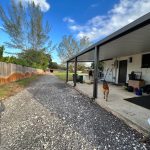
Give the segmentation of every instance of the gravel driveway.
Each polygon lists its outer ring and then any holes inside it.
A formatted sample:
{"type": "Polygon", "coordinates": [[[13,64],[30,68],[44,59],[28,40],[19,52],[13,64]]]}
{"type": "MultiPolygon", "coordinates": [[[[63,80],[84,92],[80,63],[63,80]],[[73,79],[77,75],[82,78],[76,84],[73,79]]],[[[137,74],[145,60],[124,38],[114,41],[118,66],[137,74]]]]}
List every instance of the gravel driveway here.
{"type": "Polygon", "coordinates": [[[150,149],[150,145],[143,144],[138,141],[142,138],[142,135],[126,125],[125,123],[114,116],[96,104],[94,103],[90,103],[90,99],[80,94],[71,87],[68,86],[54,76],[50,75],[46,75],[39,78],[37,82],[32,84],[31,86],[19,93],[15,96],[11,97],[3,102],[3,107],[6,107],[2,110],[1,117],[1,150],[69,150],[78,150],[82,149],[93,150],[109,150],[141,150],[150,149]]]}

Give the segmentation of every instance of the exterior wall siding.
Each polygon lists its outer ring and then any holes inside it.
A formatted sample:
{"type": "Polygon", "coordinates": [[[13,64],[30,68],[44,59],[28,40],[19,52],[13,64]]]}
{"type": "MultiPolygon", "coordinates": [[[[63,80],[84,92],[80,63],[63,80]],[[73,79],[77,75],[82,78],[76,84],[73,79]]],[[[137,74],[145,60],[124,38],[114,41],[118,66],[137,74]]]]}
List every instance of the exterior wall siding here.
{"type": "MultiPolygon", "coordinates": [[[[146,83],[146,84],[150,84],[150,68],[141,68],[142,60],[142,54],[137,54],[135,55],[131,55],[129,56],[116,58],[119,61],[123,60],[127,60],[130,58],[128,57],[132,57],[132,61],[131,64],[128,60],[127,66],[127,75],[126,79],[127,78],[126,82],[128,82],[129,78],[128,75],[133,71],[143,72],[142,73],[142,79],[144,79],[146,83]]],[[[113,65],[115,61],[115,59],[112,60],[104,61],[104,76],[106,73],[107,69],[111,70],[113,71],[108,71],[108,73],[106,77],[106,80],[110,82],[118,83],[119,68],[119,64],[117,68],[113,65]]]]}

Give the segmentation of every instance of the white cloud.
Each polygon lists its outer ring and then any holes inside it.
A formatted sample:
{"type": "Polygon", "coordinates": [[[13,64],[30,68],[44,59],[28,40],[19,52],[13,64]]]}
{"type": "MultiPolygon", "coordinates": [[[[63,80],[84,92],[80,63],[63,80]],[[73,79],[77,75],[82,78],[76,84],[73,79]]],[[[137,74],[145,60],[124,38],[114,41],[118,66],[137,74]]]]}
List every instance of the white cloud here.
{"type": "Polygon", "coordinates": [[[77,38],[80,38],[84,36],[87,36],[91,41],[99,39],[104,37],[119,29],[124,26],[128,24],[147,13],[150,12],[150,0],[120,0],[120,2],[118,4],[114,5],[113,9],[108,12],[106,16],[96,16],[87,21],[84,25],[82,25],[75,23],[71,25],[69,25],[69,27],[77,36],[77,38]]]}
{"type": "Polygon", "coordinates": [[[36,6],[39,6],[43,12],[45,12],[49,10],[50,8],[50,4],[46,1],[48,0],[15,0],[17,1],[21,1],[23,4],[32,3],[34,2],[36,6]]]}
{"type": "Polygon", "coordinates": [[[78,31],[82,30],[82,26],[76,25],[70,25],[69,28],[74,31],[78,31]]]}
{"type": "Polygon", "coordinates": [[[89,7],[94,8],[98,7],[98,5],[96,2],[95,4],[93,4],[89,7]]]}
{"type": "Polygon", "coordinates": [[[4,29],[1,25],[0,27],[0,30],[3,30],[4,32],[4,29]]]}
{"type": "Polygon", "coordinates": [[[62,21],[70,23],[75,23],[75,22],[72,18],[68,17],[66,17],[62,19],[64,20],[62,21]]]}

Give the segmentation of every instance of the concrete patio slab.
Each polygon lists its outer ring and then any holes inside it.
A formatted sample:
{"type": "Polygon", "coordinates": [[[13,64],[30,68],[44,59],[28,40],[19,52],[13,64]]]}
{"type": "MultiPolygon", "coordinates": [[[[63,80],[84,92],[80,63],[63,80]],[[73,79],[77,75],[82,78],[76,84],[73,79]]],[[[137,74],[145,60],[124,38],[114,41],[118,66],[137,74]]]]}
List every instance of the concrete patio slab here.
{"type": "MultiPolygon", "coordinates": [[[[109,85],[110,89],[110,92],[109,97],[107,102],[104,100],[102,90],[102,86],[103,85],[99,84],[98,96],[98,98],[94,101],[102,107],[111,112],[115,115],[121,119],[122,119],[130,126],[142,133],[146,135],[150,133],[150,127],[147,121],[150,116],[150,110],[134,104],[126,101],[124,99],[133,97],[137,96],[133,93],[131,93],[125,90],[124,89],[123,87],[114,85],[109,85]]],[[[93,84],[84,84],[78,83],[76,87],[74,88],[83,94],[91,98],[92,98],[93,92],[93,84]]],[[[73,82],[68,82],[69,85],[73,85],[73,82]]]]}

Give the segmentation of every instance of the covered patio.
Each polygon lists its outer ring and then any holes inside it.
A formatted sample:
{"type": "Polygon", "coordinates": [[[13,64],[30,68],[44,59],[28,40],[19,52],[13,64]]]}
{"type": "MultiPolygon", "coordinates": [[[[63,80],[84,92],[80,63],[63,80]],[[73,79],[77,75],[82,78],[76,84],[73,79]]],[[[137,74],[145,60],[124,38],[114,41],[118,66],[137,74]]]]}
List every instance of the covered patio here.
{"type": "Polygon", "coordinates": [[[141,53],[146,53],[150,52],[150,41],[149,43],[150,35],[150,12],[142,17],[117,31],[112,34],[104,39],[94,44],[68,60],[67,59],[67,63],[66,82],[68,82],[68,67],[70,62],[74,62],[75,66],[74,67],[75,80],[74,81],[74,86],[76,86],[77,64],[77,62],[94,62],[94,75],[93,98],[97,98],[97,94],[98,72],[98,63],[99,61],[103,61],[118,57],[122,57],[141,53]]]}
{"type": "Polygon", "coordinates": [[[94,44],[73,57],[67,60],[67,64],[66,81],[68,83],[75,87],[76,89],[94,99],[98,104],[119,116],[126,121],[130,122],[131,124],[136,126],[135,128],[141,129],[141,133],[143,131],[149,132],[150,130],[149,126],[148,125],[147,120],[150,116],[150,110],[144,108],[134,104],[128,102],[122,99],[133,97],[135,97],[135,95],[126,91],[121,87],[110,85],[110,92],[108,100],[106,103],[103,99],[103,94],[101,88],[101,84],[98,83],[98,62],[101,61],[111,60],[111,59],[119,57],[129,57],[127,56],[143,53],[149,53],[150,51],[150,41],[149,43],[150,35],[150,13],[149,13],[144,16],[131,23],[117,31],[112,34],[104,39],[94,44]],[[77,63],[80,62],[94,62],[94,69],[93,84],[90,85],[77,83],[77,63]],[[68,81],[68,70],[70,61],[74,63],[74,73],[75,77],[73,82],[68,81]]]}
{"type": "MultiPolygon", "coordinates": [[[[118,86],[110,84],[109,83],[110,92],[107,103],[105,100],[104,101],[102,90],[102,85],[100,82],[98,85],[98,98],[94,99],[96,100],[94,101],[102,107],[109,111],[123,120],[128,124],[140,132],[147,134],[147,132],[150,132],[150,128],[147,122],[147,120],[150,116],[150,110],[140,106],[134,104],[124,100],[125,99],[133,97],[135,97],[135,95],[134,93],[130,93],[125,90],[124,89],[122,86],[118,86]]],[[[92,98],[93,94],[92,92],[93,84],[85,84],[77,83],[75,89],[81,93],[91,98],[92,98]]],[[[69,81],[68,84],[72,86],[73,86],[73,82],[69,81]]]]}

